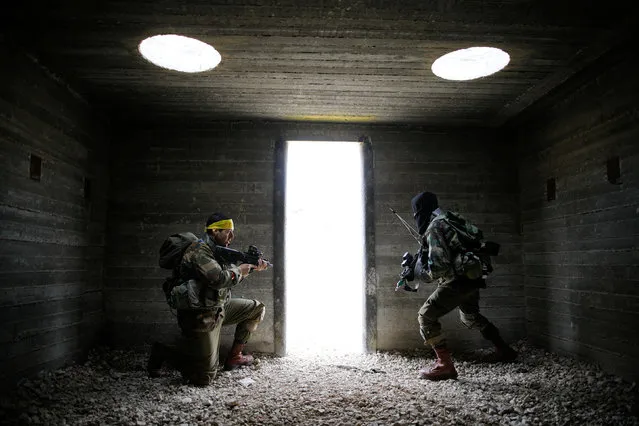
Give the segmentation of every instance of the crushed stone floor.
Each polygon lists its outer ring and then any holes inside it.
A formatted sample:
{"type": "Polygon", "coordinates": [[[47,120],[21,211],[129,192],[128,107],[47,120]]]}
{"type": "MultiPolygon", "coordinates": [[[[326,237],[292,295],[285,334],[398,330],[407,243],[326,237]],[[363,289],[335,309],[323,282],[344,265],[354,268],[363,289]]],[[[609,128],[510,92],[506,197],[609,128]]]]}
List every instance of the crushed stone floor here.
{"type": "Polygon", "coordinates": [[[457,380],[431,382],[418,379],[417,371],[432,360],[432,355],[422,349],[410,352],[383,352],[366,355],[276,357],[261,354],[257,365],[229,372],[221,371],[212,386],[201,388],[184,385],[178,372],[168,371],[160,378],[150,379],[145,372],[146,353],[104,349],[94,350],[86,363],[42,374],[36,378],[22,381],[17,388],[0,398],[0,424],[13,425],[297,425],[620,425],[638,425],[636,385],[604,373],[593,365],[546,352],[521,341],[514,346],[520,353],[518,361],[510,364],[485,364],[480,361],[482,350],[456,357],[457,380]]]}

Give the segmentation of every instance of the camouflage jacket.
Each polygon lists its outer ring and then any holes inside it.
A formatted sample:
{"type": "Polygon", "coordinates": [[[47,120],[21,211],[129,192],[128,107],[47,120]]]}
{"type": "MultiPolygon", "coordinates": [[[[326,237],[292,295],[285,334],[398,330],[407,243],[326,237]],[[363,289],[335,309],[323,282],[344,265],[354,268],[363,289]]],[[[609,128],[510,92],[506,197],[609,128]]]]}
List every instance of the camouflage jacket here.
{"type": "Polygon", "coordinates": [[[194,242],[186,250],[183,256],[180,266],[180,276],[186,279],[192,279],[197,282],[200,295],[200,303],[204,306],[209,306],[225,303],[231,296],[230,288],[242,281],[242,276],[239,269],[236,265],[221,263],[215,258],[213,250],[215,243],[207,234],[204,238],[194,242]]]}
{"type": "Polygon", "coordinates": [[[432,219],[422,238],[421,247],[421,271],[416,270],[417,276],[426,282],[438,280],[440,284],[447,284],[459,277],[464,276],[474,279],[481,276],[481,264],[478,258],[473,258],[472,253],[468,253],[469,247],[465,247],[460,240],[460,234],[451,223],[464,227],[464,234],[470,233],[481,236],[481,231],[457,213],[451,212],[443,212],[432,219]]]}

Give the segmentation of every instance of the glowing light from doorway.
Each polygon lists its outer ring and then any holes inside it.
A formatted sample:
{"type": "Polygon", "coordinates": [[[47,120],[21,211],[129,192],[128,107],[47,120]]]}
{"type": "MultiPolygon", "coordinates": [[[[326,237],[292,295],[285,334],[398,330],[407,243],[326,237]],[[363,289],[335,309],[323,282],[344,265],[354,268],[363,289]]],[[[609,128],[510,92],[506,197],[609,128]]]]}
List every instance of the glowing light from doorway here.
{"type": "Polygon", "coordinates": [[[361,143],[289,141],[288,147],[285,215],[286,297],[286,344],[288,353],[362,353],[364,346],[364,207],[362,157],[361,143]]]}

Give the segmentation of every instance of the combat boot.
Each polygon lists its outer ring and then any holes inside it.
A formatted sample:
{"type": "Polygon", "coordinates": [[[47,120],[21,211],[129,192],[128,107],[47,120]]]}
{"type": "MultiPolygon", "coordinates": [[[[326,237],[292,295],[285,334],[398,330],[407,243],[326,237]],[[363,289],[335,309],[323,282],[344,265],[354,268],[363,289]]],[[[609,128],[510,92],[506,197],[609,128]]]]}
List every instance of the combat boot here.
{"type": "Polygon", "coordinates": [[[149,377],[154,378],[160,377],[161,373],[160,372],[162,367],[165,362],[169,360],[170,356],[170,348],[163,344],[158,342],[152,343],[151,353],[148,360],[147,365],[147,372],[149,377]]]}
{"type": "Polygon", "coordinates": [[[419,374],[420,378],[435,381],[439,380],[456,379],[458,376],[457,372],[452,361],[451,355],[448,349],[444,346],[434,348],[437,358],[433,366],[419,370],[419,374]]]}
{"type": "Polygon", "coordinates": [[[232,370],[239,367],[244,366],[249,366],[253,364],[254,360],[253,355],[244,355],[242,351],[245,345],[237,342],[233,344],[233,345],[226,359],[224,366],[225,370],[232,370]]]}
{"type": "Polygon", "coordinates": [[[517,357],[517,352],[510,347],[501,337],[498,329],[492,324],[490,324],[481,330],[481,333],[484,338],[492,342],[495,347],[495,352],[485,357],[483,360],[489,363],[506,363],[514,361],[517,357]]]}

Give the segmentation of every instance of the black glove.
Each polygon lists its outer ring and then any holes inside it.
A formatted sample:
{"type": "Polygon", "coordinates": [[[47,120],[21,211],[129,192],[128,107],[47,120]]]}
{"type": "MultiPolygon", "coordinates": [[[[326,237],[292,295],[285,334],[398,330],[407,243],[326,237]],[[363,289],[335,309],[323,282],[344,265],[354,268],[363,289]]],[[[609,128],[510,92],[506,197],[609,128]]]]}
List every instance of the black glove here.
{"type": "Polygon", "coordinates": [[[409,282],[414,280],[414,275],[415,259],[409,252],[405,252],[403,256],[401,266],[404,268],[400,274],[400,278],[404,279],[409,282]]]}

